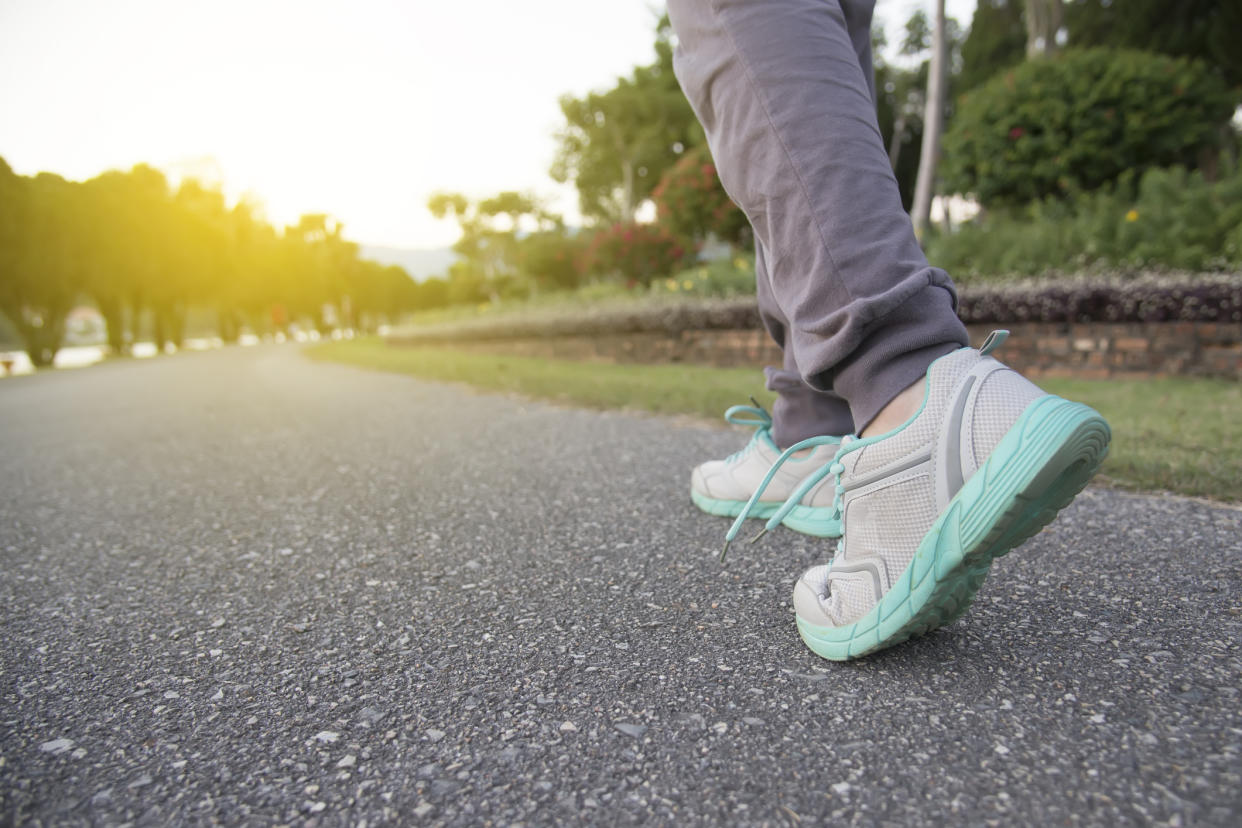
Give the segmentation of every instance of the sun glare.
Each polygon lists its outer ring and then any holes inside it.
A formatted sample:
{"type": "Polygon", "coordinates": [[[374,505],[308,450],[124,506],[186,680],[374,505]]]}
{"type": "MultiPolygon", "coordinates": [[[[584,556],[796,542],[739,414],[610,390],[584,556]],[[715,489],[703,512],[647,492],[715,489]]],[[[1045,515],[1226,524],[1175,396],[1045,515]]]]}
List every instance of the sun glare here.
{"type": "Polygon", "coordinates": [[[507,189],[539,191],[564,212],[573,212],[575,195],[547,178],[560,114],[557,96],[606,86],[637,63],[649,60],[655,13],[646,0],[593,4],[562,0],[528,3],[334,2],[218,2],[203,6],[138,0],[110,4],[31,0],[0,5],[0,155],[21,175],[48,170],[77,180],[140,163],[153,164],[175,180],[188,176],[222,187],[230,199],[261,200],[271,222],[291,224],[304,212],[325,212],[340,217],[352,239],[383,245],[433,247],[452,243],[457,225],[434,219],[425,208],[428,195],[441,189],[481,196],[507,189]]]}

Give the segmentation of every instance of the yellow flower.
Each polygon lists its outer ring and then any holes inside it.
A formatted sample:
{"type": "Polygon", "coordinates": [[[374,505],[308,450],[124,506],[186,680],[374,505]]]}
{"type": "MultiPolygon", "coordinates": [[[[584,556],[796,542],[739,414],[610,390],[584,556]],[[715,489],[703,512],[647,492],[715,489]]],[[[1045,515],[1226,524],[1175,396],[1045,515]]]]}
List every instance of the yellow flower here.
{"type": "Polygon", "coordinates": [[[672,278],[666,279],[666,287],[671,291],[677,291],[678,287],[678,284],[676,280],[672,278]]]}
{"type": "Polygon", "coordinates": [[[1139,214],[1137,210],[1131,209],[1125,215],[1125,220],[1128,222],[1134,222],[1139,218],[1139,214]]]}
{"type": "Polygon", "coordinates": [[[688,291],[693,289],[693,281],[686,279],[688,280],[683,281],[682,285],[683,289],[688,291]]]}
{"type": "Polygon", "coordinates": [[[734,266],[737,270],[744,271],[749,269],[748,262],[744,258],[738,257],[733,262],[734,266]]]}

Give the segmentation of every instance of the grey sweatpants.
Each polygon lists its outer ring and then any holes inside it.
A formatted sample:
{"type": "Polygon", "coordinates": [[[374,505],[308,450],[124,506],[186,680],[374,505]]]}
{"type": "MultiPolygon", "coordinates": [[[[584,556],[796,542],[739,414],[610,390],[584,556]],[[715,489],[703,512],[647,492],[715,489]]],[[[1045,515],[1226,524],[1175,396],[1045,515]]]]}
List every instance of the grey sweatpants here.
{"type": "Polygon", "coordinates": [[[784,351],[784,365],[767,369],[768,387],[780,393],[774,412],[774,438],[782,447],[812,435],[852,433],[865,427],[892,398],[923,376],[933,360],[968,343],[966,330],[955,314],[956,292],[946,272],[928,265],[903,208],[876,120],[869,30],[875,0],[668,0],[668,13],[678,40],[674,56],[675,74],[705,130],[723,187],[747,215],[755,232],[758,306],[767,330],[784,351]]]}

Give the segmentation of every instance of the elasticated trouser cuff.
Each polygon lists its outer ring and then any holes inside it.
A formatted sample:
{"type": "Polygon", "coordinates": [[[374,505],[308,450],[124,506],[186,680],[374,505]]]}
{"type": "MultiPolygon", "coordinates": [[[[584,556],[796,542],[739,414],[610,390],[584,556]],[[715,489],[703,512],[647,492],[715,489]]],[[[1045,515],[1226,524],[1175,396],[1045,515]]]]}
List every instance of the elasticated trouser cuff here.
{"type": "Polygon", "coordinates": [[[848,404],[835,393],[819,391],[808,386],[796,371],[784,370],[769,366],[765,368],[766,387],[779,395],[773,406],[771,435],[778,448],[784,449],[807,438],[826,435],[841,436],[854,433],[854,425],[848,404]]]}
{"type": "MultiPolygon", "coordinates": [[[[932,361],[968,344],[968,333],[954,310],[955,298],[950,289],[936,285],[928,286],[870,326],[860,343],[833,370],[832,389],[848,400],[857,434],[865,429],[881,410],[902,391],[924,378],[932,361]]],[[[812,385],[819,385],[812,376],[812,385]]]]}

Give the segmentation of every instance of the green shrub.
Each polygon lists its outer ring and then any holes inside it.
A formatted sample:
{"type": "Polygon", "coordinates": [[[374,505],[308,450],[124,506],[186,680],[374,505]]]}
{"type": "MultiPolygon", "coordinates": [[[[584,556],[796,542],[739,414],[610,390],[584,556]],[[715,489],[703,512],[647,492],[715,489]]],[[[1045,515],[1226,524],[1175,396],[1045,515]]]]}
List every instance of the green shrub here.
{"type": "Polygon", "coordinates": [[[697,297],[729,297],[755,294],[755,274],[753,257],[744,254],[732,257],[703,263],[681,271],[667,278],[653,282],[651,290],[656,294],[673,294],[697,297]]]}
{"type": "Polygon", "coordinates": [[[1133,176],[1125,175],[1115,184],[1065,200],[1049,198],[1022,208],[996,209],[950,233],[932,235],[926,240],[929,259],[965,282],[1004,277],[1114,270],[1166,269],[1196,272],[1225,270],[1242,266],[1242,173],[1236,171],[1216,182],[1206,182],[1200,173],[1175,168],[1149,170],[1135,183],[1133,176]]]}
{"type": "Polygon", "coordinates": [[[664,228],[655,225],[635,223],[621,223],[597,232],[591,239],[583,260],[583,272],[601,276],[619,276],[630,286],[649,286],[654,279],[672,273],[688,252],[685,245],[664,228]]]}
{"type": "Polygon", "coordinates": [[[1055,57],[1027,61],[962,97],[944,143],[944,179],[947,192],[972,193],[983,205],[1015,204],[1097,188],[1118,178],[1123,172],[1178,165],[1193,166],[1201,152],[1221,141],[1238,98],[1204,63],[1133,51],[1091,49],[1067,51],[1055,57]]]}
{"type": "Polygon", "coordinates": [[[573,289],[581,282],[583,274],[581,270],[585,241],[583,235],[570,235],[562,229],[536,232],[517,241],[516,264],[523,276],[542,290],[556,290],[573,289]]]}

